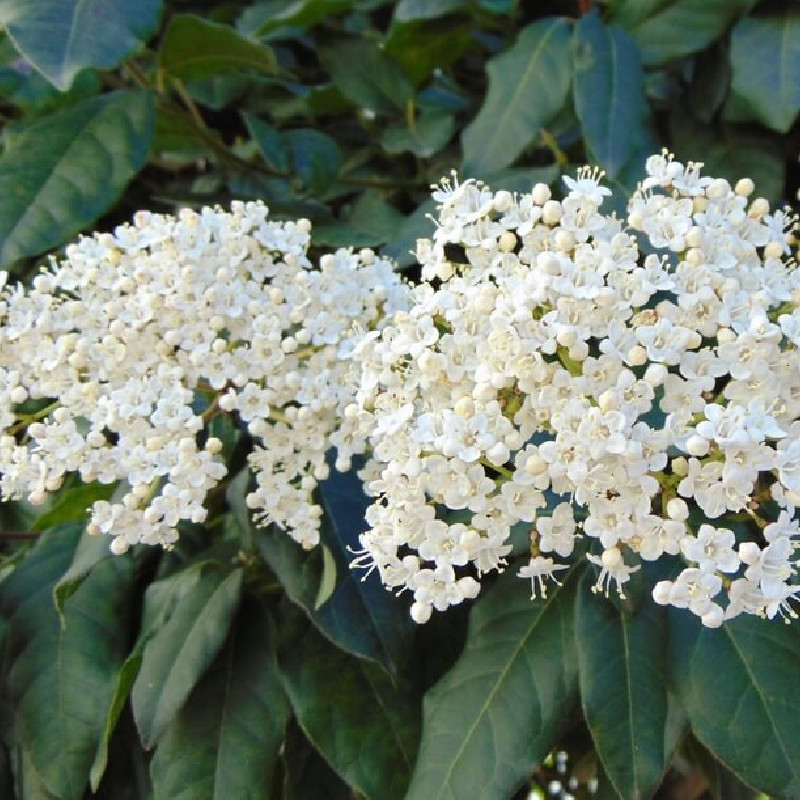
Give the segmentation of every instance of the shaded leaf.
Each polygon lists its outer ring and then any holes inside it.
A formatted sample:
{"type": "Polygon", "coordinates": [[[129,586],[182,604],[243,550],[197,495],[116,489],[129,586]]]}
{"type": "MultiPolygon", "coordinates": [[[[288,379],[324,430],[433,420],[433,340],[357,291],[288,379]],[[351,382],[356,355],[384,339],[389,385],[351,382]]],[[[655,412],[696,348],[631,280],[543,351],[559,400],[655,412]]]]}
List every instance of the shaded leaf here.
{"type": "Polygon", "coordinates": [[[66,90],[77,73],[85,68],[111,69],[121,63],[128,55],[139,50],[156,31],[161,16],[162,0],[139,0],[135,3],[121,0],[0,0],[0,26],[5,28],[19,52],[60,90],[66,90]]]}
{"type": "Polygon", "coordinates": [[[258,601],[244,602],[224,648],[160,740],[151,765],[151,773],[155,800],[204,800],[236,798],[240,800],[268,800],[270,784],[284,734],[288,709],[275,666],[268,620],[258,601]]]}
{"type": "Polygon", "coordinates": [[[475,800],[492,800],[508,796],[550,751],[577,698],[577,674],[572,621],[574,596],[577,582],[575,572],[559,587],[553,587],[546,600],[531,601],[528,586],[510,568],[472,611],[466,645],[457,663],[425,697],[423,731],[418,761],[406,800],[457,800],[465,796],[475,800]]]}
{"type": "Polygon", "coordinates": [[[352,787],[370,800],[401,800],[406,789],[418,742],[419,726],[419,708],[412,693],[394,687],[385,673],[375,665],[355,658],[334,647],[313,629],[298,611],[281,614],[281,647],[279,653],[279,665],[285,688],[295,714],[305,734],[336,772],[352,787]]]}
{"type": "Polygon", "coordinates": [[[628,0],[624,7],[634,9],[633,14],[621,14],[618,21],[627,28],[639,45],[643,63],[647,65],[656,65],[685,56],[703,49],[720,37],[734,21],[748,12],[759,0],[660,0],[643,3],[639,0],[628,0]]]}
{"type": "Polygon", "coordinates": [[[286,172],[290,171],[291,163],[290,156],[280,132],[273,126],[252,114],[245,112],[242,116],[250,135],[257,145],[266,163],[275,170],[286,172]]]}
{"type": "Polygon", "coordinates": [[[379,113],[392,114],[403,109],[413,95],[413,88],[399,65],[374,43],[365,39],[354,39],[339,42],[333,47],[324,48],[320,53],[320,59],[340,92],[358,107],[379,113]]]}
{"type": "Polygon", "coordinates": [[[797,735],[797,720],[800,713],[800,698],[796,690],[800,664],[800,633],[796,626],[745,616],[733,620],[716,629],[704,628],[698,619],[684,610],[670,609],[671,673],[695,735],[721,761],[741,779],[763,792],[781,797],[800,796],[800,739],[797,735]]]}
{"type": "Polygon", "coordinates": [[[782,151],[783,143],[780,137],[765,131],[732,126],[705,126],[692,119],[691,114],[677,109],[672,118],[673,147],[678,157],[684,161],[692,160],[704,162],[704,174],[726,178],[733,186],[740,177],[749,176],[755,183],[757,195],[766,197],[773,205],[779,203],[783,196],[786,164],[782,151]]]}
{"type": "Polygon", "coordinates": [[[790,129],[800,110],[800,9],[786,7],[766,16],[753,16],[740,20],[733,30],[731,41],[731,59],[732,71],[731,90],[735,98],[739,119],[755,119],[774,130],[785,134],[790,129]]]}
{"type": "Polygon", "coordinates": [[[431,237],[435,228],[430,216],[435,213],[435,202],[431,199],[427,199],[411,214],[407,216],[402,224],[398,226],[395,235],[381,251],[382,255],[392,259],[402,266],[406,266],[416,263],[416,245],[417,239],[431,237]]]}
{"type": "Polygon", "coordinates": [[[688,101],[697,119],[709,124],[722,105],[728,93],[731,79],[731,68],[726,47],[718,45],[699,54],[696,59],[695,68],[692,82],[689,88],[688,101]]]}
{"type": "Polygon", "coordinates": [[[346,217],[341,223],[331,223],[314,226],[314,239],[317,244],[332,247],[372,247],[394,239],[397,232],[405,222],[405,217],[386,201],[381,190],[367,189],[359,195],[346,217]]]}
{"type": "Polygon", "coordinates": [[[512,163],[539,134],[543,126],[558,113],[567,101],[571,78],[570,47],[570,26],[565,18],[545,18],[526,27],[513,45],[490,61],[487,67],[489,86],[484,102],[477,116],[463,133],[464,171],[471,176],[482,178],[512,163]]]}
{"type": "Polygon", "coordinates": [[[284,790],[284,800],[307,800],[312,797],[316,800],[352,800],[353,796],[349,788],[327,764],[305,737],[297,724],[293,722],[289,726],[284,747],[284,767],[285,771],[284,790]]]}
{"type": "Polygon", "coordinates": [[[220,569],[208,569],[201,573],[196,583],[178,600],[170,617],[145,645],[141,666],[131,694],[133,712],[144,747],[151,748],[180,709],[194,687],[216,655],[226,638],[239,601],[242,578],[241,569],[226,575],[220,569]]]}
{"type": "Polygon", "coordinates": [[[177,14],[172,17],[164,33],[159,52],[159,66],[167,75],[183,79],[195,79],[208,77],[221,73],[243,69],[273,74],[278,70],[274,54],[270,48],[245,37],[232,27],[214,22],[192,14],[177,14]]]}
{"type": "Polygon", "coordinates": [[[388,33],[385,45],[386,52],[401,65],[406,75],[414,86],[418,86],[431,76],[436,68],[442,69],[448,66],[462,56],[472,43],[467,21],[457,22],[451,19],[435,21],[419,20],[393,24],[388,33]]]}
{"type": "Polygon", "coordinates": [[[605,26],[596,11],[581,18],[576,26],[573,39],[573,93],[576,111],[588,149],[593,157],[610,177],[614,177],[628,163],[645,141],[651,138],[648,122],[649,107],[645,96],[644,79],[637,48],[632,39],[619,28],[605,26]]]}
{"type": "Polygon", "coordinates": [[[78,231],[93,222],[115,202],[130,180],[145,163],[153,131],[153,104],[150,95],[139,92],[117,92],[81,102],[68,109],[45,117],[25,128],[7,147],[0,158],[0,189],[3,199],[0,210],[0,264],[7,264],[21,258],[41,253],[62,243],[78,231]]]}
{"type": "Polygon", "coordinates": [[[634,616],[628,616],[603,597],[591,592],[595,577],[587,573],[579,589],[575,625],[582,705],[597,753],[618,794],[624,798],[649,798],[654,794],[668,765],[683,726],[669,719],[670,703],[667,688],[667,661],[668,625],[666,611],[647,599],[634,616]]]}
{"type": "Polygon", "coordinates": [[[309,191],[316,195],[322,194],[336,180],[342,160],[341,152],[338,145],[334,139],[316,130],[310,129],[296,129],[285,133],[285,140],[291,152],[295,173],[309,191]]]}
{"type": "Polygon", "coordinates": [[[110,559],[96,566],[64,607],[65,625],[63,629],[51,599],[54,584],[71,561],[80,532],[78,525],[45,532],[30,555],[0,587],[0,611],[9,621],[3,656],[7,671],[6,690],[9,704],[16,709],[15,737],[30,759],[30,765],[48,791],[63,800],[82,799],[102,731],[105,710],[111,701],[116,673],[126,656],[129,634],[130,590],[135,575],[131,559],[110,559]]]}
{"type": "Polygon", "coordinates": [[[455,129],[455,120],[452,114],[438,110],[423,110],[413,127],[403,126],[393,126],[385,129],[381,136],[380,142],[383,149],[388,153],[394,155],[408,151],[422,158],[428,158],[443,148],[449,141],[455,129]]]}

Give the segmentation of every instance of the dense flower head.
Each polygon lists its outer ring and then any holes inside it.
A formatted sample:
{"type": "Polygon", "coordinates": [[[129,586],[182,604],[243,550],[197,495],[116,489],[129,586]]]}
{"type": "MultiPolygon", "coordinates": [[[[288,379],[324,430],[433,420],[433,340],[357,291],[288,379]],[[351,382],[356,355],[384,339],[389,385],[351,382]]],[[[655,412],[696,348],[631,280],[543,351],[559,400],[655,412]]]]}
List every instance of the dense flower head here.
{"type": "Polygon", "coordinates": [[[260,518],[277,523],[306,547],[317,542],[321,511],[311,497],[317,481],[327,476],[326,452],[335,444],[342,467],[365,446],[342,411],[355,397],[354,364],[341,356],[355,325],[376,329],[383,315],[406,305],[406,291],[388,262],[367,251],[342,250],[322,257],[316,270],[308,258],[311,224],[306,220],[275,222],[261,202],[235,202],[230,209],[182,210],[177,217],[142,212],[112,233],[82,238],[36,277],[29,288],[6,286],[0,299],[0,484],[3,498],[23,498],[39,504],[73,472],[86,482],[121,483],[112,500],[93,504],[88,530],[113,535],[112,550],[123,553],[133,543],[172,545],[180,521],[204,522],[206,494],[227,474],[220,442],[207,431],[214,414],[231,413],[256,443],[249,457],[257,483],[247,502],[260,518]]]}
{"type": "Polygon", "coordinates": [[[570,559],[585,551],[597,570],[597,590],[622,592],[641,562],[681,556],[686,568],[654,588],[655,601],[689,609],[712,627],[742,612],[789,616],[800,589],[794,582],[800,498],[800,273],[788,255],[794,218],[751,196],[753,181],[729,182],[701,175],[701,164],[682,164],[664,152],[647,160],[647,176],[629,202],[627,220],[603,213],[602,173],[587,169],[566,180],[567,196],[557,201],[543,183],[522,194],[496,191],[472,180],[444,182],[433,195],[439,204],[434,235],[416,247],[424,281],[413,290],[413,304],[390,318],[380,332],[363,338],[353,354],[363,370],[356,402],[347,412],[371,439],[373,460],[363,473],[373,500],[356,565],[377,569],[387,587],[413,593],[412,617],[422,623],[433,612],[478,595],[481,575],[503,568],[512,550],[511,530],[523,525],[530,535],[530,561],[520,572],[541,595],[570,559]]]}

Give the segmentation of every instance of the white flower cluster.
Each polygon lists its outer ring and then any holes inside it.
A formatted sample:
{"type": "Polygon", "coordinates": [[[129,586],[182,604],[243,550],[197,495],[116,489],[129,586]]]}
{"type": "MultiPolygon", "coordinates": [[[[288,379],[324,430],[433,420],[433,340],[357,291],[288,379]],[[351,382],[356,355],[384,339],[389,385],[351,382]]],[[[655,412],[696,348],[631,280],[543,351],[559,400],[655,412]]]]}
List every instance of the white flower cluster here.
{"type": "Polygon", "coordinates": [[[113,535],[112,551],[120,553],[136,542],[169,545],[176,540],[179,520],[205,521],[205,496],[226,474],[219,440],[209,436],[207,424],[216,413],[233,413],[255,442],[249,461],[258,482],[247,503],[260,517],[279,524],[307,548],[316,544],[321,510],[312,501],[312,489],[329,472],[324,456],[332,444],[338,448],[338,466],[347,467],[351,456],[365,447],[342,412],[355,396],[354,363],[340,356],[355,323],[370,328],[407,302],[407,290],[392,271],[392,265],[371,252],[342,250],[322,257],[317,271],[307,257],[311,224],[306,220],[281,223],[270,220],[264,204],[237,202],[229,212],[205,207],[199,214],[185,209],[177,218],[142,212],[114,232],[81,239],[33,280],[32,288],[6,287],[0,299],[0,488],[5,499],[24,498],[35,504],[60,487],[68,473],[78,473],[83,481],[122,482],[112,502],[94,503],[88,530],[113,535]]]}
{"type": "Polygon", "coordinates": [[[664,152],[647,160],[647,177],[629,203],[627,222],[602,213],[602,173],[582,170],[559,202],[542,183],[520,196],[472,182],[444,181],[434,194],[440,208],[434,238],[417,243],[424,282],[413,290],[413,303],[359,343],[355,352],[363,370],[356,405],[346,411],[372,439],[374,460],[364,472],[374,498],[357,565],[377,569],[386,586],[413,593],[412,617],[418,621],[478,593],[480,575],[504,567],[512,527],[523,523],[530,532],[531,558],[519,574],[531,580],[534,596],[567,567],[562,560],[583,552],[600,569],[596,589],[623,588],[641,561],[681,555],[687,567],[673,580],[656,584],[655,601],[689,609],[711,627],[742,613],[795,616],[788,603],[797,597],[794,551],[800,546],[796,509],[800,502],[800,273],[788,256],[793,219],[751,196],[754,184],[747,178],[733,188],[724,180],[702,176],[699,164],[683,165],[664,152]]]}

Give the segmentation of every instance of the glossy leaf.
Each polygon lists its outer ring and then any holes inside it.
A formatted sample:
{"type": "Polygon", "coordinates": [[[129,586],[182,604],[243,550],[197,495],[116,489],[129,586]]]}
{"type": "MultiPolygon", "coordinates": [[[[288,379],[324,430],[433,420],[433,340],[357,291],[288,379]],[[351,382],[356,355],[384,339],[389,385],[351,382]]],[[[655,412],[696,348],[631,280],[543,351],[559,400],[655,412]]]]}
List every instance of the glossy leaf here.
{"type": "MultiPolygon", "coordinates": [[[[703,49],[724,34],[731,24],[750,10],[758,0],[659,0],[627,18],[623,16],[620,22],[625,25],[640,47],[642,59],[645,65],[656,65],[680,58],[703,49]],[[644,14],[651,8],[653,13],[644,14]]],[[[645,6],[640,0],[628,0],[624,7],[645,6]]]]}
{"type": "Polygon", "coordinates": [[[97,564],[109,558],[116,558],[110,554],[109,546],[110,540],[104,536],[91,536],[84,532],[78,542],[72,562],[69,567],[57,582],[53,590],[53,598],[56,609],[64,623],[64,605],[66,601],[78,588],[97,564]]]}
{"type": "Polygon", "coordinates": [[[612,177],[616,176],[650,137],[647,122],[649,111],[644,89],[644,77],[636,45],[626,33],[617,27],[605,27],[597,11],[581,18],[575,29],[573,41],[573,92],[576,113],[580,121],[586,145],[594,160],[612,177]]]}
{"type": "Polygon", "coordinates": [[[178,601],[169,619],[145,645],[141,666],[131,694],[133,712],[144,746],[149,748],[153,746],[180,709],[188,696],[215,657],[226,638],[238,605],[242,579],[241,569],[226,575],[219,569],[208,569],[201,574],[197,582],[178,601]]]}
{"type": "Polygon", "coordinates": [[[720,760],[745,782],[763,792],[781,797],[800,796],[800,739],[797,735],[797,720],[800,713],[800,697],[797,692],[797,677],[800,672],[800,631],[796,626],[750,617],[740,617],[716,629],[707,629],[687,611],[670,609],[671,648],[671,673],[695,735],[720,760]]]}
{"type": "Polygon", "coordinates": [[[214,22],[192,14],[177,14],[171,18],[164,34],[159,53],[159,66],[167,75],[183,79],[196,79],[236,70],[252,70],[273,75],[278,69],[273,51],[268,47],[245,37],[232,27],[214,22]]]}
{"type": "Polygon", "coordinates": [[[550,751],[563,725],[568,721],[577,697],[577,674],[572,615],[577,579],[573,573],[561,587],[552,587],[545,600],[530,601],[530,586],[509,569],[472,611],[465,649],[457,663],[425,697],[423,731],[418,760],[406,800],[458,800],[464,796],[476,800],[492,800],[509,795],[550,751]]]}
{"type": "Polygon", "coordinates": [[[466,5],[465,0],[401,0],[396,5],[394,19],[399,22],[422,19],[430,19],[439,17],[463,10],[466,5]]]}
{"type": "Polygon", "coordinates": [[[30,765],[48,791],[63,800],[78,800],[83,797],[90,770],[102,734],[103,712],[111,700],[116,673],[126,655],[129,635],[130,591],[134,577],[133,563],[128,559],[110,559],[97,566],[66,604],[63,628],[52,602],[53,585],[71,560],[80,531],[79,527],[48,530],[32,553],[0,587],[0,612],[8,618],[9,630],[4,649],[9,700],[16,709],[15,736],[30,759],[30,765]]]}
{"type": "Polygon", "coordinates": [[[391,114],[404,109],[406,102],[413,96],[413,88],[400,67],[392,58],[370,41],[355,39],[337,43],[335,47],[325,48],[320,53],[321,60],[339,91],[358,107],[380,113],[391,114]]]}
{"type": "Polygon", "coordinates": [[[730,56],[732,68],[731,90],[735,98],[739,118],[758,120],[771,129],[785,134],[791,127],[800,111],[800,9],[786,7],[769,15],[749,17],[741,20],[733,29],[730,56]]]}
{"type": "Polygon", "coordinates": [[[87,67],[110,69],[121,63],[126,57],[142,48],[155,32],[161,15],[162,0],[138,0],[134,3],[124,0],[0,0],[0,27],[4,27],[20,53],[60,90],[66,90],[77,73],[87,67]]]}
{"type": "Polygon", "coordinates": [[[275,666],[268,621],[262,608],[256,601],[243,605],[226,644],[205,676],[195,688],[182,709],[159,741],[151,766],[155,800],[227,800],[234,797],[238,800],[268,800],[271,781],[284,733],[288,708],[275,666]]]}
{"type": "Polygon", "coordinates": [[[487,68],[489,85],[484,102],[476,118],[465,130],[463,136],[464,171],[470,176],[483,178],[487,175],[511,164],[538,135],[549,120],[557,114],[567,102],[571,78],[570,46],[570,26],[565,18],[545,18],[526,27],[513,45],[490,61],[487,68]]]}
{"type": "Polygon", "coordinates": [[[334,15],[344,12],[353,5],[353,0],[287,0],[265,0],[265,2],[257,2],[245,9],[237,24],[238,28],[249,35],[265,37],[287,26],[291,29],[306,28],[334,15]]]}
{"type": "Polygon", "coordinates": [[[311,627],[299,611],[281,614],[282,644],[279,655],[279,664],[285,688],[295,714],[304,733],[335,771],[353,788],[369,800],[401,800],[407,786],[417,747],[419,730],[419,709],[413,692],[396,688],[385,673],[375,665],[355,658],[334,647],[311,627]]]}
{"type": "Polygon", "coordinates": [[[145,163],[153,130],[153,109],[151,96],[138,92],[118,92],[81,102],[66,110],[47,116],[28,126],[13,139],[0,157],[0,193],[4,197],[0,209],[0,265],[43,252],[62,243],[78,231],[91,223],[114,203],[130,180],[145,163]]]}
{"type": "Polygon", "coordinates": [[[90,508],[94,502],[101,500],[107,500],[114,494],[116,484],[106,484],[92,483],[67,489],[59,493],[51,508],[36,518],[31,526],[33,530],[41,531],[51,526],[86,519],[90,508]]]}
{"type": "Polygon", "coordinates": [[[667,686],[667,664],[668,624],[665,610],[656,606],[648,599],[632,617],[623,612],[605,598],[591,592],[595,577],[587,575],[579,590],[575,626],[582,705],[597,753],[609,778],[621,798],[651,798],[662,778],[682,729],[681,721],[669,718],[670,702],[667,686]]]}

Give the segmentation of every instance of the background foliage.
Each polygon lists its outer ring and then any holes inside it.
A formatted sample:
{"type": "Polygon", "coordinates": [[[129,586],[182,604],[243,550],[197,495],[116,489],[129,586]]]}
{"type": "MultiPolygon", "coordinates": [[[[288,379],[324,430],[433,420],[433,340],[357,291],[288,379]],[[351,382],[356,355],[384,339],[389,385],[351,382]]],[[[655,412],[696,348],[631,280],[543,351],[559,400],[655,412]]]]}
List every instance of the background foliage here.
{"type": "MultiPolygon", "coordinates": [[[[109,488],[69,483],[42,511],[20,503],[0,507],[0,797],[23,800],[109,798],[116,800],[304,800],[310,798],[389,800],[503,800],[568,782],[572,796],[608,798],[705,798],[799,797],[800,628],[743,619],[706,631],[692,617],[653,606],[644,588],[624,607],[591,594],[591,568],[577,567],[547,600],[533,603],[511,567],[471,608],[452,610],[419,629],[409,622],[405,602],[347,569],[347,547],[356,544],[366,502],[353,475],[335,475],[320,489],[326,512],[323,546],[308,556],[278,531],[253,527],[244,503],[246,439],[218,420],[232,474],[211,502],[206,526],[187,526],[174,552],[140,548],[118,558],[83,532],[84,511],[109,488]]],[[[0,265],[20,278],[81,231],[111,228],[140,208],[165,211],[250,197],[266,199],[274,215],[312,218],[317,246],[377,247],[411,268],[414,239],[430,231],[429,185],[452,169],[509,190],[545,180],[558,191],[560,175],[587,161],[601,165],[615,190],[631,190],[641,174],[644,156],[664,145],[726,178],[750,176],[773,205],[796,196],[800,99],[800,6],[789,0],[610,0],[604,4],[502,0],[229,0],[0,0],[0,265]]]]}

